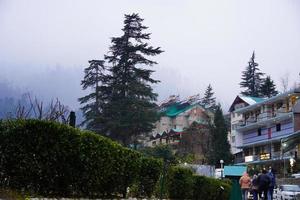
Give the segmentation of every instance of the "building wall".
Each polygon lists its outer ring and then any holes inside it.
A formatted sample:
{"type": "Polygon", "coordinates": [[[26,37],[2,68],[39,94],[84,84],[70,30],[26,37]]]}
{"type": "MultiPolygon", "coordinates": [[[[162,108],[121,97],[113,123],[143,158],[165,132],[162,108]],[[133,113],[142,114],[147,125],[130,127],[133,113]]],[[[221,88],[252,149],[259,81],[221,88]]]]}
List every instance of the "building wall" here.
{"type": "Polygon", "coordinates": [[[246,145],[251,143],[258,142],[266,141],[269,139],[277,138],[281,138],[282,136],[286,136],[291,134],[294,132],[294,128],[292,120],[288,120],[290,121],[285,121],[280,123],[281,125],[281,131],[276,131],[276,124],[274,124],[270,127],[265,127],[261,128],[261,134],[262,135],[258,136],[258,129],[254,129],[243,133],[243,145],[246,145]],[[269,138],[269,128],[271,128],[271,138],[269,138]]]}
{"type": "Polygon", "coordinates": [[[172,126],[172,122],[171,118],[164,116],[162,117],[161,117],[159,121],[155,123],[155,130],[154,128],[153,133],[157,134],[158,133],[168,132],[169,130],[173,128],[172,126]]]}
{"type": "Polygon", "coordinates": [[[180,129],[185,129],[183,128],[188,127],[187,116],[186,118],[185,113],[183,113],[179,115],[174,119],[174,123],[173,128],[180,129]]]}
{"type": "MultiPolygon", "coordinates": [[[[231,151],[233,155],[234,154],[238,153],[242,151],[242,149],[236,147],[242,146],[243,142],[243,138],[241,134],[237,134],[239,133],[236,131],[237,126],[239,123],[243,118],[244,117],[240,114],[239,114],[232,112],[231,115],[231,130],[229,134],[229,142],[231,147],[231,151]]],[[[246,106],[243,104],[238,104],[239,108],[240,107],[246,106]]]]}
{"type": "MultiPolygon", "coordinates": [[[[154,136],[158,134],[162,134],[164,132],[168,133],[171,129],[184,130],[184,129],[189,127],[192,123],[196,121],[199,122],[203,122],[209,119],[208,118],[209,113],[199,105],[195,105],[197,106],[192,107],[184,112],[181,113],[175,117],[162,116],[159,121],[156,122],[154,130],[152,131],[152,135],[154,136]]],[[[153,146],[157,144],[164,143],[167,141],[163,140],[155,139],[157,140],[152,140],[147,142],[146,145],[149,146],[153,146]]]]}
{"type": "Polygon", "coordinates": [[[300,113],[295,113],[294,116],[294,129],[295,131],[299,131],[300,129],[300,113]]]}

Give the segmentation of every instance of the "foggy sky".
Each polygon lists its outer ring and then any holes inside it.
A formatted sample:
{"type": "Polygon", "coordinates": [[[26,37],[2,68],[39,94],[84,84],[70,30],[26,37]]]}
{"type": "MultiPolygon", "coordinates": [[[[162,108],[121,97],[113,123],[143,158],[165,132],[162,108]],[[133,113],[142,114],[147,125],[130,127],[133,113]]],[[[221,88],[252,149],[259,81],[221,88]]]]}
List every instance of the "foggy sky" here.
{"type": "Polygon", "coordinates": [[[291,87],[295,81],[300,81],[299,73],[300,67],[300,1],[296,0],[161,0],[66,0],[0,0],[0,80],[5,81],[22,90],[29,90],[44,98],[53,98],[58,97],[64,102],[74,108],[78,107],[77,98],[84,94],[79,84],[83,76],[82,72],[90,59],[103,59],[103,54],[107,53],[111,37],[120,36],[123,25],[124,14],[139,13],[141,17],[145,19],[144,24],[149,27],[148,31],[152,33],[150,44],[154,46],[160,46],[165,52],[154,58],[159,64],[153,68],[157,72],[153,75],[162,82],[154,87],[161,100],[172,94],[180,94],[182,97],[198,93],[202,94],[209,83],[211,83],[218,99],[226,109],[241,90],[239,84],[242,72],[245,68],[254,49],[261,71],[271,76],[276,82],[278,89],[281,89],[280,79],[283,75],[289,73],[291,87]]]}

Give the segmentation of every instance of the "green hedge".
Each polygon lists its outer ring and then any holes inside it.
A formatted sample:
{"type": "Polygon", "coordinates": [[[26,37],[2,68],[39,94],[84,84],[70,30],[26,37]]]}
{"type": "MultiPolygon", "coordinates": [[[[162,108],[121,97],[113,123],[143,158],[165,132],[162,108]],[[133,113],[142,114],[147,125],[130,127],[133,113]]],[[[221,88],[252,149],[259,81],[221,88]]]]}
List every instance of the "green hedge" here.
{"type": "Polygon", "coordinates": [[[152,197],[153,194],[156,186],[158,183],[159,178],[161,174],[162,166],[162,162],[159,160],[149,157],[144,157],[143,159],[142,157],[142,162],[141,166],[140,175],[138,179],[138,191],[139,197],[148,197],[148,198],[152,197]]]}
{"type": "Polygon", "coordinates": [[[228,183],[228,181],[222,181],[217,179],[201,176],[194,176],[194,178],[193,199],[204,200],[217,200],[221,199],[228,200],[230,195],[231,188],[231,184],[228,183]]]}
{"type": "Polygon", "coordinates": [[[167,187],[168,187],[168,193],[170,198],[173,199],[191,199],[193,194],[193,186],[194,182],[193,177],[193,173],[190,169],[178,167],[171,167],[169,171],[167,187]]]}
{"type": "Polygon", "coordinates": [[[190,169],[177,167],[174,167],[170,169],[168,181],[168,191],[170,199],[186,199],[209,200],[221,200],[219,199],[225,200],[229,199],[231,188],[230,181],[224,180],[220,180],[203,176],[194,175],[190,169]]]}
{"type": "MultiPolygon", "coordinates": [[[[153,185],[157,180],[159,176],[157,170],[160,166],[158,161],[155,160],[142,158],[140,153],[124,147],[106,138],[87,131],[81,131],[72,127],[52,122],[33,120],[21,120],[17,121],[0,121],[0,187],[47,197],[108,197],[125,195],[127,188],[133,184],[138,178],[148,180],[147,185],[153,185]],[[145,177],[141,177],[140,170],[144,170],[148,172],[145,177]],[[150,174],[152,169],[155,175],[150,174]]],[[[151,191],[144,189],[145,195],[150,195],[151,191]]]]}

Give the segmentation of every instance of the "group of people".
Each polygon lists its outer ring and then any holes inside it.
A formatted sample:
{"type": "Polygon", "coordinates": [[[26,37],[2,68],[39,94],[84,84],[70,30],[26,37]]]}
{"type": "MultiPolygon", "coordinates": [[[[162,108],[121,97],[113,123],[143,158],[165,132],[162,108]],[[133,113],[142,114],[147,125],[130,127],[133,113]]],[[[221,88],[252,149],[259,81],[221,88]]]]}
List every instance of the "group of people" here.
{"type": "Polygon", "coordinates": [[[242,198],[243,200],[247,200],[248,198],[248,193],[250,192],[253,196],[253,200],[259,200],[257,199],[266,200],[273,200],[273,193],[275,185],[275,175],[272,170],[270,167],[269,171],[263,169],[260,174],[254,174],[252,178],[252,180],[246,171],[240,179],[239,182],[242,192],[242,198]]]}

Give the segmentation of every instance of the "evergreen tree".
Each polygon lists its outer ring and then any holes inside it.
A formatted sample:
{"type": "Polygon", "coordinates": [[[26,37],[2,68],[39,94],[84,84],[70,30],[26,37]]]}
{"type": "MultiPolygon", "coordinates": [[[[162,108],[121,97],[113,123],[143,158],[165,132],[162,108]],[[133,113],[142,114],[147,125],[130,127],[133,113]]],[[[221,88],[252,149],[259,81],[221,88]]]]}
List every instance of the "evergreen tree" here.
{"type": "Polygon", "coordinates": [[[83,90],[90,89],[91,93],[83,97],[79,98],[79,103],[85,105],[81,108],[83,112],[83,114],[85,119],[82,124],[85,124],[87,129],[92,130],[97,132],[100,130],[100,126],[99,121],[101,114],[102,110],[102,106],[101,106],[104,101],[104,96],[105,90],[102,89],[106,87],[102,87],[106,84],[106,76],[104,73],[105,68],[104,65],[104,61],[102,60],[93,60],[89,61],[90,66],[84,70],[85,76],[84,74],[84,78],[81,82],[81,83],[83,90]]]}
{"type": "Polygon", "coordinates": [[[259,73],[258,63],[255,62],[255,53],[254,50],[247,67],[245,71],[242,72],[242,82],[241,80],[240,85],[243,89],[244,88],[246,89],[240,93],[247,96],[259,97],[261,96],[260,91],[261,86],[262,82],[262,77],[264,73],[260,72],[259,73]]]}
{"type": "Polygon", "coordinates": [[[225,160],[223,161],[227,164],[232,162],[232,156],[230,150],[230,145],[227,138],[228,132],[226,122],[220,105],[218,105],[215,112],[214,119],[214,124],[210,126],[211,134],[211,146],[210,151],[209,162],[210,164],[218,166],[220,164],[220,160],[225,160]]]}
{"type": "Polygon", "coordinates": [[[213,89],[211,85],[212,84],[209,84],[205,92],[204,96],[201,100],[201,105],[205,108],[211,109],[214,110],[216,106],[216,101],[214,95],[213,89]]]}
{"type": "Polygon", "coordinates": [[[104,129],[102,130],[105,132],[112,138],[121,142],[125,145],[136,144],[138,137],[151,131],[154,127],[154,123],[158,118],[155,101],[157,97],[157,94],[153,92],[151,85],[160,82],[151,78],[151,76],[154,71],[145,67],[147,66],[151,66],[158,63],[147,58],[147,56],[154,56],[163,52],[159,47],[155,48],[149,45],[146,41],[150,39],[150,33],[143,33],[147,28],[146,26],[142,25],[143,19],[140,18],[138,14],[132,14],[130,15],[125,15],[123,34],[122,36],[112,38],[112,44],[108,55],[105,55],[105,59],[112,65],[109,70],[111,75],[108,86],[111,92],[107,101],[104,106],[102,116],[104,129]]]}
{"type": "Polygon", "coordinates": [[[267,76],[264,80],[261,86],[260,91],[262,96],[265,97],[269,97],[274,96],[278,94],[278,91],[276,90],[276,86],[270,76],[267,76]]]}
{"type": "Polygon", "coordinates": [[[183,134],[178,145],[177,150],[177,155],[181,156],[182,157],[186,156],[193,155],[194,160],[193,161],[197,163],[201,163],[202,164],[207,163],[207,158],[209,150],[209,146],[210,132],[207,125],[199,124],[197,122],[193,122],[190,127],[187,128],[183,131],[187,134],[183,134]]]}

